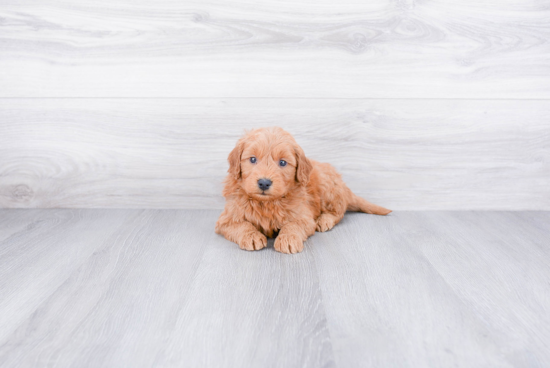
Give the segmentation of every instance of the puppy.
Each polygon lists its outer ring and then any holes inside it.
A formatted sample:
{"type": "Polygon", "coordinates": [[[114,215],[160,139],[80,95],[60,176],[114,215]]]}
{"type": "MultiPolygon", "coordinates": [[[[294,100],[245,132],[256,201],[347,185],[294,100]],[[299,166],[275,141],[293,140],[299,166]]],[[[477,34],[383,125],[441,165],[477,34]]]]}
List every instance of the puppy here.
{"type": "Polygon", "coordinates": [[[357,196],[346,186],[338,172],[330,164],[322,163],[306,158],[303,150],[289,133],[278,127],[255,129],[240,139],[228,157],[229,169],[222,195],[226,198],[225,208],[217,222],[215,231],[245,250],[258,250],[267,246],[267,237],[276,237],[274,246],[277,251],[285,253],[296,253],[303,251],[303,242],[316,231],[324,232],[334,227],[343,217],[346,211],[358,211],[371,214],[386,215],[392,211],[371,203],[357,196]]]}

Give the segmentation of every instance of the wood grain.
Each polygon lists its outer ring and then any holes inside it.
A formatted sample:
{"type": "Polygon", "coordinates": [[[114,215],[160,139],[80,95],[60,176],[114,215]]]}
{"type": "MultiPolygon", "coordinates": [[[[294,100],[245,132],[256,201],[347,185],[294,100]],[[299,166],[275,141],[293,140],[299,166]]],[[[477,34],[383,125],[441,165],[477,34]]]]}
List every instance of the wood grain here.
{"type": "MultiPolygon", "coordinates": [[[[55,212],[71,218],[81,213],[79,221],[62,224],[64,231],[51,227],[46,235],[58,246],[42,241],[37,249],[18,246],[17,241],[5,241],[3,246],[8,246],[11,258],[1,258],[3,275],[1,314],[0,326],[14,326],[10,329],[2,328],[0,339],[0,366],[152,366],[159,357],[156,353],[163,346],[162,341],[179,333],[170,328],[177,317],[205,248],[204,243],[215,237],[210,224],[193,221],[194,217],[205,218],[200,212],[164,211],[72,211],[55,212]],[[38,298],[35,289],[48,285],[40,294],[46,294],[40,303],[28,303],[38,298]],[[108,229],[87,217],[100,215],[102,221],[110,224],[108,229]],[[85,238],[87,243],[76,244],[67,242],[76,236],[85,238]],[[54,283],[47,280],[63,275],[59,282],[54,283]],[[42,253],[41,259],[29,257],[36,252],[42,253]],[[27,280],[27,286],[19,282],[23,278],[27,280]]],[[[36,236],[30,232],[19,237],[27,242],[36,236]]],[[[42,216],[28,216],[35,221],[45,221],[42,216]]]]}
{"type": "MultiPolygon", "coordinates": [[[[88,238],[94,247],[83,245],[74,252],[52,261],[55,250],[43,242],[41,249],[45,259],[28,258],[34,250],[18,246],[17,241],[4,241],[13,257],[0,259],[1,270],[11,269],[18,272],[2,275],[4,296],[0,309],[4,328],[8,319],[18,328],[3,329],[0,338],[0,366],[77,366],[81,367],[116,366],[148,367],[153,366],[224,367],[248,366],[277,367],[333,367],[331,349],[316,272],[310,252],[292,258],[278,253],[271,248],[260,254],[244,252],[212,231],[218,211],[94,211],[81,212],[66,210],[59,213],[72,217],[76,214],[85,214],[79,223],[63,223],[64,232],[53,226],[47,235],[60,243],[79,226],[100,234],[104,228],[86,218],[88,214],[101,213],[103,220],[117,225],[117,230],[106,240],[96,235],[88,238]],[[34,308],[31,315],[14,306],[36,297],[30,292],[51,275],[63,272],[65,277],[62,283],[49,286],[49,295],[39,304],[29,304],[26,309],[34,308]],[[46,273],[40,281],[27,274],[34,283],[22,286],[19,280],[28,269],[47,262],[51,271],[40,268],[34,276],[46,273]]],[[[44,212],[27,216],[35,221],[42,221],[44,212]]],[[[32,239],[35,235],[31,231],[21,234],[20,239],[32,239]]]]}
{"type": "MultiPolygon", "coordinates": [[[[332,344],[327,326],[316,266],[306,241],[306,251],[294,257],[276,252],[273,247],[273,240],[268,240],[268,248],[255,252],[242,251],[237,245],[218,236],[208,243],[201,264],[197,272],[186,303],[181,309],[173,328],[180,337],[165,346],[164,360],[158,362],[162,367],[171,362],[183,361],[190,367],[334,367],[332,344]]],[[[219,215],[218,211],[212,211],[207,221],[212,227],[219,215]]]]}
{"type": "MultiPolygon", "coordinates": [[[[110,212],[111,216],[105,216],[105,211],[98,210],[88,211],[33,210],[25,213],[23,218],[17,216],[17,223],[26,225],[14,231],[2,241],[0,249],[0,311],[0,341],[11,335],[26,320],[32,317],[37,308],[49,298],[54,291],[61,287],[68,276],[82,265],[99,246],[121,225],[124,218],[123,213],[115,211],[110,212]]],[[[2,217],[11,216],[11,212],[2,212],[2,217]]]]}
{"type": "Polygon", "coordinates": [[[219,211],[167,210],[96,210],[68,209],[16,210],[0,210],[0,230],[12,229],[0,234],[0,367],[249,367],[400,367],[404,366],[503,367],[545,367],[549,365],[550,313],[549,256],[550,212],[395,212],[386,217],[350,213],[331,232],[317,233],[307,241],[303,253],[291,256],[274,252],[272,239],[267,249],[248,253],[212,231],[219,211]]]}
{"type": "Polygon", "coordinates": [[[496,3],[487,1],[392,1],[388,0],[335,2],[326,0],[318,2],[220,0],[174,2],[169,0],[151,1],[31,0],[3,1],[0,13],[0,97],[230,97],[415,98],[550,98],[550,29],[548,25],[550,10],[547,1],[509,1],[496,3]]]}
{"type": "MultiPolygon", "coordinates": [[[[319,269],[323,298],[337,364],[342,367],[415,366],[451,366],[464,367],[477,366],[542,367],[550,364],[547,342],[550,338],[550,321],[548,315],[550,288],[547,282],[550,270],[546,261],[549,254],[547,237],[534,230],[524,213],[466,212],[397,212],[386,218],[349,213],[330,233],[316,234],[311,240],[311,249],[319,269]]],[[[548,213],[536,213],[536,217],[548,219],[548,213]]]]}
{"type": "Polygon", "coordinates": [[[309,157],[333,164],[356,193],[391,209],[468,209],[549,210],[550,206],[550,101],[440,100],[240,99],[0,99],[0,206],[10,208],[58,207],[87,208],[222,208],[221,184],[227,169],[227,155],[245,129],[277,125],[290,131],[309,157]]]}

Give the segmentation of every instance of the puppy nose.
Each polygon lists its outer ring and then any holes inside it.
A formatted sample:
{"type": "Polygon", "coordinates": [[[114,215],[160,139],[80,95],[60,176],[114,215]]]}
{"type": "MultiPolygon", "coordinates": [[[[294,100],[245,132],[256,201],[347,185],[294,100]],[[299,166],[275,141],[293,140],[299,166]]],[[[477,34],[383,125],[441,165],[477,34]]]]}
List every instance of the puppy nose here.
{"type": "Polygon", "coordinates": [[[259,179],[258,181],[258,185],[261,190],[268,190],[272,183],[272,181],[268,179],[259,179]]]}

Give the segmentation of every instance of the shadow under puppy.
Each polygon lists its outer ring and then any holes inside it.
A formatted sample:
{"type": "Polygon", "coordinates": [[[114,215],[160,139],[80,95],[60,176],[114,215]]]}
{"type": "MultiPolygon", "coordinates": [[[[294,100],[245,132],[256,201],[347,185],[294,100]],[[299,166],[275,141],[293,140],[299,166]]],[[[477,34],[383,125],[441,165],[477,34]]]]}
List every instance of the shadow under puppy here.
{"type": "Polygon", "coordinates": [[[217,222],[215,231],[246,250],[258,250],[267,246],[267,237],[277,236],[274,245],[277,251],[285,253],[296,253],[303,251],[303,242],[316,231],[324,232],[334,227],[343,217],[346,211],[358,211],[372,214],[385,215],[392,211],[366,201],[352,193],[333,166],[306,158],[302,149],[289,133],[278,127],[255,129],[240,139],[228,158],[230,165],[223,192],[226,202],[225,208],[217,222]]]}

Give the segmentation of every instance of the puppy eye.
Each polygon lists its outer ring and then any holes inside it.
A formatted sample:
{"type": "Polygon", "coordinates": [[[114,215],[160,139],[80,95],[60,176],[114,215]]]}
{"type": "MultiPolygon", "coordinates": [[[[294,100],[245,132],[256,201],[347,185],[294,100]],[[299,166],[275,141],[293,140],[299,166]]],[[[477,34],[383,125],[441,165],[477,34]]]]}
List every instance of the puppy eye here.
{"type": "Polygon", "coordinates": [[[255,157],[251,157],[250,160],[250,162],[254,164],[255,162],[256,164],[257,159],[255,157]]]}
{"type": "Polygon", "coordinates": [[[283,160],[280,160],[279,163],[280,166],[283,167],[287,165],[287,162],[283,160]]]}

